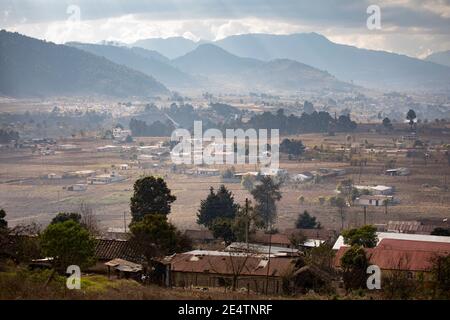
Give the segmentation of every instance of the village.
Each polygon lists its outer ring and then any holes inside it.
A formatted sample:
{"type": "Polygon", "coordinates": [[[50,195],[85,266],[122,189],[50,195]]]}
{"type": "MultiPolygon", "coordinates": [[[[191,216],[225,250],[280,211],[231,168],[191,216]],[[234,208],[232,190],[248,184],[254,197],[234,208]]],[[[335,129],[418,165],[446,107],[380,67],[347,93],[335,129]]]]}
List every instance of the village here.
{"type": "MultiPolygon", "coordinates": [[[[49,138],[15,141],[2,146],[0,186],[2,197],[0,205],[6,212],[9,226],[17,227],[33,223],[48,225],[57,213],[79,212],[88,207],[97,226],[95,252],[96,264],[83,272],[103,275],[110,279],[133,279],[142,284],[156,284],[166,288],[181,288],[200,292],[235,291],[252,296],[300,296],[313,293],[346,295],[346,283],[341,274],[349,268],[341,264],[342,257],[353,247],[343,237],[346,231],[372,226],[375,239],[373,245],[366,249],[369,264],[378,266],[384,275],[404,275],[408,279],[432,279],[433,257],[449,255],[450,239],[446,233],[450,228],[450,196],[448,186],[449,142],[445,134],[438,134],[416,124],[413,131],[408,124],[397,125],[396,131],[376,124],[362,125],[352,132],[336,133],[311,133],[281,136],[280,168],[269,170],[253,164],[219,165],[176,165],[171,161],[172,145],[169,137],[133,137],[133,132],[120,126],[112,127],[107,136],[96,135],[58,139],[49,138]],[[130,227],[133,217],[129,207],[135,181],[150,176],[161,177],[176,197],[166,218],[192,243],[189,250],[153,259],[153,269],[151,280],[148,275],[148,264],[132,237],[130,227]],[[247,226],[247,236],[228,237],[198,223],[198,212],[211,187],[217,190],[224,186],[241,207],[248,201],[254,201],[252,192],[265,178],[278,183],[282,197],[276,206],[276,217],[270,229],[247,226]],[[305,215],[318,222],[303,226],[300,218],[305,215]],[[283,147],[299,140],[301,144],[300,150],[283,147]]],[[[47,256],[31,260],[29,266],[34,269],[50,268],[52,264],[47,256]]],[[[442,132],[448,130],[445,123],[442,132]]]]}

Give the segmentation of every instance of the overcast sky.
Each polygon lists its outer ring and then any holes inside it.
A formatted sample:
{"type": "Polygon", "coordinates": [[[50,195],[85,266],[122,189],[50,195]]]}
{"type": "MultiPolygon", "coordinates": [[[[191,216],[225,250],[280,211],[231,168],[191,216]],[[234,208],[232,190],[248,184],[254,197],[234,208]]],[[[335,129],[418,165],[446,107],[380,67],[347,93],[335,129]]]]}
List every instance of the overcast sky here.
{"type": "Polygon", "coordinates": [[[210,40],[220,39],[230,35],[249,33],[264,33],[285,34],[301,32],[315,32],[323,34],[333,41],[371,49],[385,50],[419,57],[423,57],[433,52],[450,50],[450,0],[311,0],[141,0],[74,0],[70,1],[58,0],[0,0],[0,28],[59,43],[70,41],[97,42],[103,40],[112,40],[130,43],[143,38],[182,36],[195,40],[203,39],[210,40]],[[369,30],[366,26],[366,21],[369,15],[366,11],[369,5],[378,5],[381,10],[381,30],[369,30]]]}

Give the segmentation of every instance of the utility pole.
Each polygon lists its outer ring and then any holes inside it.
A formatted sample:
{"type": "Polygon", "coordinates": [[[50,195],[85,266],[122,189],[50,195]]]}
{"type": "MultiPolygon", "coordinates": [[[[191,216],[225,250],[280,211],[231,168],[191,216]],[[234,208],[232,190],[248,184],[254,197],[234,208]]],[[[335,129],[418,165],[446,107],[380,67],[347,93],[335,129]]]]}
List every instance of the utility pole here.
{"type": "Polygon", "coordinates": [[[366,213],[367,208],[368,207],[364,206],[364,225],[366,225],[366,215],[367,211],[366,213]]]}
{"type": "Polygon", "coordinates": [[[126,233],[127,232],[126,227],[126,213],[124,210],[123,214],[124,224],[124,232],[126,233]]]}
{"type": "Polygon", "coordinates": [[[266,207],[267,211],[267,226],[269,233],[269,244],[268,259],[266,277],[266,295],[268,295],[269,279],[270,262],[271,254],[271,247],[272,235],[272,231],[270,227],[269,208],[269,194],[267,193],[266,207]]]}
{"type": "Polygon", "coordinates": [[[250,219],[248,209],[249,209],[248,202],[248,198],[246,198],[245,201],[245,208],[246,224],[246,228],[245,233],[246,231],[245,238],[246,238],[247,250],[249,249],[249,227],[250,219]]]}

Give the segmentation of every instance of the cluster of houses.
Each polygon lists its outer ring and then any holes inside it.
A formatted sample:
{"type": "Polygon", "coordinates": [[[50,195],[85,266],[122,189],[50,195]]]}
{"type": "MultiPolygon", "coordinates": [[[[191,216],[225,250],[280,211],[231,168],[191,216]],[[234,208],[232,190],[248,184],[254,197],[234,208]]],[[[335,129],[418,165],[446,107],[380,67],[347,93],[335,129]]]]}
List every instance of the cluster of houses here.
{"type": "MultiPolygon", "coordinates": [[[[155,260],[153,267],[155,275],[153,281],[165,286],[191,288],[210,288],[214,287],[231,288],[255,293],[278,294],[289,292],[301,292],[313,282],[337,286],[340,281],[338,274],[341,267],[341,257],[350,247],[344,243],[344,238],[331,230],[319,229],[287,229],[280,233],[268,234],[259,231],[252,235],[249,242],[234,242],[219,250],[211,250],[211,244],[217,242],[209,230],[186,230],[185,235],[191,238],[195,246],[204,248],[176,254],[155,260]],[[324,244],[331,245],[335,255],[332,261],[333,272],[323,270],[314,265],[299,265],[299,259],[306,251],[324,244]],[[305,240],[299,246],[292,240],[295,235],[302,235],[305,240]]],[[[431,224],[424,222],[411,222],[391,221],[386,225],[378,227],[383,231],[377,232],[378,241],[374,248],[365,249],[370,263],[379,266],[384,276],[393,272],[404,272],[411,278],[429,279],[430,271],[434,256],[450,255],[450,237],[430,235],[431,224]]],[[[112,276],[128,277],[143,281],[144,262],[136,246],[124,236],[126,232],[120,230],[121,237],[99,239],[96,250],[98,264],[92,269],[112,276]]],[[[440,224],[450,225],[444,220],[440,224]]]]}

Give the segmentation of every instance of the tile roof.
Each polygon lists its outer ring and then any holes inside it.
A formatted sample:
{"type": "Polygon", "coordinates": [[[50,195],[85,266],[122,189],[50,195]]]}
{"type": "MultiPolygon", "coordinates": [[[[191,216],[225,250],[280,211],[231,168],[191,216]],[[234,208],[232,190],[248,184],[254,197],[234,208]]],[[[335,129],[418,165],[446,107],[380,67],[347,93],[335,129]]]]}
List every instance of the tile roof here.
{"type": "Polygon", "coordinates": [[[98,260],[110,260],[118,258],[136,262],[140,262],[142,259],[137,246],[130,241],[125,240],[121,240],[97,239],[95,250],[95,255],[98,260]]]}

